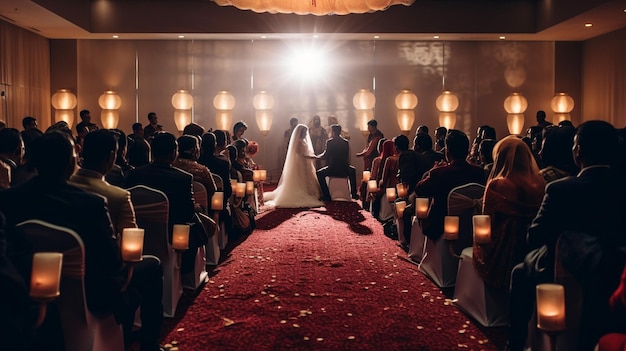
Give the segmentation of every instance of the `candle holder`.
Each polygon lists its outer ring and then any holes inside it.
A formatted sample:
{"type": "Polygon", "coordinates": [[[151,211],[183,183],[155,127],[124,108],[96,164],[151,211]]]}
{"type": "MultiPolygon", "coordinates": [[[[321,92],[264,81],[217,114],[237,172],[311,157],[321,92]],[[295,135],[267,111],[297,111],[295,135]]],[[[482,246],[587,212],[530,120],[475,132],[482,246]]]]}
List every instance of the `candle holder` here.
{"type": "Polygon", "coordinates": [[[406,198],[407,196],[408,188],[402,183],[398,183],[397,185],[396,183],[397,195],[400,198],[406,198]]]}
{"type": "Polygon", "coordinates": [[[538,284],[536,288],[537,324],[537,328],[549,336],[550,342],[550,351],[556,351],[557,347],[557,337],[566,329],[565,320],[565,305],[564,286],[557,284],[538,284]]]}
{"type": "Polygon", "coordinates": [[[385,191],[386,197],[388,202],[393,203],[396,199],[396,188],[392,187],[390,188],[386,188],[386,193],[385,191]]]}
{"type": "Polygon", "coordinates": [[[55,252],[36,252],[33,257],[29,296],[35,301],[39,302],[39,310],[36,325],[39,326],[43,323],[47,312],[47,304],[60,296],[60,283],[63,254],[55,252]]]}
{"type": "Polygon", "coordinates": [[[416,198],[415,201],[415,215],[420,219],[424,219],[428,217],[429,202],[429,198],[416,198]]]}
{"type": "Polygon", "coordinates": [[[188,249],[189,245],[189,238],[190,226],[187,224],[175,224],[173,228],[172,241],[172,247],[176,253],[176,263],[175,268],[180,269],[182,258],[182,253],[188,249]]]}
{"type": "Polygon", "coordinates": [[[447,243],[448,249],[451,255],[452,256],[458,259],[461,259],[461,257],[455,253],[454,249],[451,242],[458,240],[459,222],[459,216],[444,216],[444,239],[447,243]]]}

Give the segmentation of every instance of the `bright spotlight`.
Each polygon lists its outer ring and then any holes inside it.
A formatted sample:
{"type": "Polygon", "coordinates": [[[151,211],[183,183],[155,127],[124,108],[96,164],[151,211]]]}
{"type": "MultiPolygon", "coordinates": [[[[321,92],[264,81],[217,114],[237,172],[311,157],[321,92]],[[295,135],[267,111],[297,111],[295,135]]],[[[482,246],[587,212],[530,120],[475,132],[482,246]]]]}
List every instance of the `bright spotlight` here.
{"type": "Polygon", "coordinates": [[[304,80],[313,80],[321,77],[326,73],[327,65],[327,59],[319,50],[312,49],[304,49],[293,52],[287,63],[288,64],[291,75],[298,77],[304,80]]]}

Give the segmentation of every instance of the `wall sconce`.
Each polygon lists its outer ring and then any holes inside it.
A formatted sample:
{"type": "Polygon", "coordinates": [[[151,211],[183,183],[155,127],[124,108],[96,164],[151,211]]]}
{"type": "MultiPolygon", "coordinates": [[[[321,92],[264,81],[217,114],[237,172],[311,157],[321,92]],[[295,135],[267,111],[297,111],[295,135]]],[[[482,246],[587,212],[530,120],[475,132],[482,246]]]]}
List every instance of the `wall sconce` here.
{"type": "Polygon", "coordinates": [[[375,95],[368,89],[361,89],[353,96],[353,104],[356,110],[356,119],[358,122],[359,128],[363,136],[367,136],[369,133],[367,126],[367,122],[374,119],[374,109],[376,101],[375,95]]]}
{"type": "Polygon", "coordinates": [[[272,110],[274,106],[274,97],[270,94],[264,91],[261,91],[253,97],[253,105],[255,109],[255,116],[258,127],[262,136],[268,136],[272,123],[273,116],[272,114],[272,110]]]}
{"type": "Polygon", "coordinates": [[[184,90],[179,90],[174,94],[173,94],[171,102],[175,110],[174,115],[174,119],[176,126],[179,131],[183,131],[185,127],[192,122],[192,115],[191,111],[193,107],[194,100],[192,95],[188,91],[184,90]]]}
{"type": "Polygon", "coordinates": [[[74,121],[74,109],[77,104],[77,98],[70,90],[66,89],[59,89],[51,98],[51,103],[55,110],[55,122],[64,121],[68,124],[71,129],[74,121]]]}
{"type": "Polygon", "coordinates": [[[449,90],[445,90],[436,100],[436,106],[439,111],[439,125],[444,127],[448,129],[453,129],[455,125],[456,121],[456,112],[455,112],[458,107],[459,103],[458,97],[449,90]]]}
{"type": "Polygon", "coordinates": [[[510,133],[514,135],[518,135],[522,132],[524,125],[524,112],[526,111],[528,104],[526,98],[521,94],[516,92],[508,96],[504,101],[504,110],[508,113],[507,118],[507,126],[510,133]]]}
{"type": "Polygon", "coordinates": [[[217,111],[216,115],[217,129],[222,130],[229,130],[232,125],[232,111],[235,105],[235,99],[232,94],[228,91],[219,91],[217,95],[213,98],[213,105],[217,111]]]}
{"type": "Polygon", "coordinates": [[[397,121],[400,128],[403,134],[408,135],[413,125],[415,118],[415,114],[414,110],[418,104],[418,98],[412,91],[404,88],[401,92],[396,95],[395,99],[395,103],[397,110],[397,121]]]}
{"type": "Polygon", "coordinates": [[[108,90],[104,92],[98,99],[98,103],[101,109],[101,122],[104,128],[108,129],[112,129],[116,128],[119,122],[119,111],[118,111],[121,106],[121,98],[113,91],[108,90]]]}
{"type": "Polygon", "coordinates": [[[551,108],[554,112],[553,121],[554,124],[557,124],[561,121],[566,120],[571,120],[570,113],[574,107],[574,101],[572,97],[565,93],[558,93],[551,99],[551,108]]]}

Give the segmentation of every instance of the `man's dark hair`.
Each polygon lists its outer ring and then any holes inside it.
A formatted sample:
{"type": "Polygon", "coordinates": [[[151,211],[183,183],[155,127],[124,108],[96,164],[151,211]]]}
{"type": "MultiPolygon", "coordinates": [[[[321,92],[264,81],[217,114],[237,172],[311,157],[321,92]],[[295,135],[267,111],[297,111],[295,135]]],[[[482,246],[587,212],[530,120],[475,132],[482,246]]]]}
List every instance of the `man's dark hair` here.
{"type": "Polygon", "coordinates": [[[459,130],[450,129],[446,136],[445,143],[447,152],[451,159],[465,159],[469,152],[469,140],[466,134],[459,130]]]}
{"type": "Polygon", "coordinates": [[[330,126],[332,131],[335,135],[340,135],[341,133],[341,126],[338,124],[334,124],[330,126]]]}
{"type": "Polygon", "coordinates": [[[151,144],[151,151],[154,159],[161,158],[169,158],[173,152],[177,151],[177,144],[176,137],[172,134],[168,132],[156,132],[151,144]]]}
{"type": "Polygon", "coordinates": [[[111,153],[116,151],[118,146],[118,142],[114,131],[103,129],[99,129],[90,132],[85,136],[82,149],[83,163],[84,167],[88,169],[97,169],[101,164],[103,162],[109,158],[111,153]]]}
{"type": "Polygon", "coordinates": [[[203,153],[212,155],[215,151],[216,147],[216,135],[212,132],[207,132],[202,136],[202,140],[201,147],[203,151],[203,153]]]}
{"type": "Polygon", "coordinates": [[[213,132],[215,135],[216,141],[216,145],[222,147],[226,146],[227,142],[227,135],[225,131],[221,130],[216,130],[213,132]]]}
{"type": "Polygon", "coordinates": [[[147,116],[147,117],[149,121],[154,117],[156,116],[156,113],[154,112],[149,112],[147,116]]]}
{"type": "Polygon", "coordinates": [[[440,135],[444,137],[447,133],[447,128],[442,126],[435,128],[435,135],[438,136],[440,135]]]}
{"type": "Polygon", "coordinates": [[[486,125],[483,130],[483,139],[489,139],[496,140],[496,131],[494,127],[487,125],[486,125]]]}
{"type": "Polygon", "coordinates": [[[425,151],[432,150],[432,139],[429,134],[421,133],[417,133],[417,134],[414,139],[414,144],[420,149],[418,150],[425,151]]]}
{"type": "Polygon", "coordinates": [[[367,125],[370,125],[374,127],[377,127],[377,123],[378,124],[376,120],[372,119],[373,120],[369,120],[367,123],[367,125]]]}
{"type": "Polygon", "coordinates": [[[73,145],[70,138],[64,133],[59,131],[50,131],[52,132],[46,133],[34,140],[33,144],[30,151],[30,163],[37,169],[39,176],[55,178],[61,177],[66,178],[70,174],[66,174],[70,166],[75,166],[70,164],[73,151],[73,145]]]}
{"type": "Polygon", "coordinates": [[[295,123],[297,124],[298,123],[298,119],[294,117],[292,117],[289,122],[290,122],[290,125],[293,125],[295,123]]]}
{"type": "Polygon", "coordinates": [[[546,118],[546,112],[542,110],[538,110],[536,114],[536,117],[537,121],[544,121],[546,118]]]}
{"type": "Polygon", "coordinates": [[[132,129],[133,133],[135,133],[143,128],[142,124],[138,122],[137,123],[133,123],[132,125],[132,129]]]}
{"type": "Polygon", "coordinates": [[[80,118],[83,119],[88,115],[90,114],[90,111],[85,109],[83,111],[82,109],[79,113],[80,118]]]}
{"type": "Polygon", "coordinates": [[[0,153],[5,153],[10,154],[14,153],[17,149],[21,147],[22,143],[22,140],[20,131],[14,128],[5,128],[0,131],[0,153]]]}
{"type": "Polygon", "coordinates": [[[183,131],[183,135],[191,135],[195,136],[200,137],[204,134],[205,130],[202,126],[194,122],[191,123],[184,127],[183,131]]]}
{"type": "Polygon", "coordinates": [[[36,122],[36,118],[29,116],[25,117],[24,117],[22,121],[22,126],[23,124],[24,129],[26,129],[26,127],[34,122],[36,122]]]}
{"type": "Polygon", "coordinates": [[[429,134],[429,130],[428,126],[424,125],[419,125],[416,130],[416,134],[422,132],[420,133],[424,133],[429,134]]]}
{"type": "Polygon", "coordinates": [[[585,166],[596,165],[608,165],[613,164],[616,160],[616,154],[619,143],[618,135],[616,130],[613,125],[605,121],[595,120],[582,123],[578,128],[576,134],[577,138],[577,142],[580,147],[580,156],[585,162],[585,166]]]}
{"type": "Polygon", "coordinates": [[[494,162],[493,155],[493,150],[495,146],[496,142],[494,139],[483,139],[480,143],[478,149],[480,155],[482,156],[485,161],[485,163],[492,163],[494,162]]]}
{"type": "Polygon", "coordinates": [[[193,159],[193,154],[194,149],[198,144],[198,140],[196,136],[190,135],[183,135],[177,139],[178,146],[178,150],[179,158],[186,159],[193,159]]]}
{"type": "Polygon", "coordinates": [[[399,135],[395,137],[394,136],[393,141],[394,145],[398,151],[403,152],[401,151],[405,151],[409,149],[409,138],[404,135],[399,135]]]}

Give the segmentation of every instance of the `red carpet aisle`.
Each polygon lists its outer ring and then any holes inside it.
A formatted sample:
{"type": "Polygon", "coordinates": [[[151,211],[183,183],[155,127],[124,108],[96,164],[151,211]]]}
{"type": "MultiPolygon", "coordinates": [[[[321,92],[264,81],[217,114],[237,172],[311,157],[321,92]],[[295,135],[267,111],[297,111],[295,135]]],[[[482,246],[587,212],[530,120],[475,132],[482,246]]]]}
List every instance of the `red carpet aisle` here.
{"type": "Polygon", "coordinates": [[[402,259],[404,252],[382,233],[381,225],[355,203],[334,202],[323,208],[309,210],[281,209],[267,211],[258,218],[257,228],[247,240],[233,250],[230,257],[216,270],[204,289],[187,310],[185,315],[165,336],[164,343],[177,343],[180,350],[485,350],[497,350],[492,342],[445,298],[440,291],[411,264],[402,259]]]}

